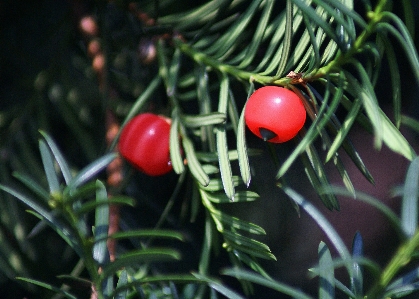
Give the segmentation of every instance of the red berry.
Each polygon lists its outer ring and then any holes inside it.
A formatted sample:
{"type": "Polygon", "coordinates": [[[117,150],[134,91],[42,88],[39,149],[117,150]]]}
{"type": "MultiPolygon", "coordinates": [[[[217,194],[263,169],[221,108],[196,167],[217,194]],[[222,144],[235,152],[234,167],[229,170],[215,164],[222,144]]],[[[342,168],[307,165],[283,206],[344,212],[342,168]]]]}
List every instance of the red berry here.
{"type": "Polygon", "coordinates": [[[144,173],[151,176],[157,176],[165,174],[171,171],[172,167],[170,159],[170,150],[169,146],[170,132],[170,119],[150,113],[145,113],[136,116],[125,125],[121,133],[118,145],[120,154],[128,161],[144,173]]]}
{"type": "Polygon", "coordinates": [[[285,88],[274,86],[265,86],[255,91],[249,98],[245,107],[245,121],[251,132],[266,141],[277,143],[285,142],[295,137],[305,123],[306,115],[306,111],[300,98],[293,92],[285,88]]]}

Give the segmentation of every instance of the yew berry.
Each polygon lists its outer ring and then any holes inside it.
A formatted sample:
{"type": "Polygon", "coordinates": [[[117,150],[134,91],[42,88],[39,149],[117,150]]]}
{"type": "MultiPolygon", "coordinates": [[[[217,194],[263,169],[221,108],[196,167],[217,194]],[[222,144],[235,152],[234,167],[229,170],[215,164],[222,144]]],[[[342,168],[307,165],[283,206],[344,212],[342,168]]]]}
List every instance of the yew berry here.
{"type": "Polygon", "coordinates": [[[119,152],[125,159],[145,174],[152,176],[157,176],[165,174],[171,171],[172,167],[170,159],[170,150],[169,146],[170,132],[170,119],[150,113],[145,113],[136,116],[125,125],[121,133],[118,145],[119,152]]]}
{"type": "Polygon", "coordinates": [[[244,117],[246,124],[252,133],[265,140],[270,142],[277,143],[285,142],[295,137],[305,123],[306,115],[306,111],[300,98],[293,92],[285,88],[274,86],[266,86],[256,90],[249,98],[246,104],[244,117]]]}

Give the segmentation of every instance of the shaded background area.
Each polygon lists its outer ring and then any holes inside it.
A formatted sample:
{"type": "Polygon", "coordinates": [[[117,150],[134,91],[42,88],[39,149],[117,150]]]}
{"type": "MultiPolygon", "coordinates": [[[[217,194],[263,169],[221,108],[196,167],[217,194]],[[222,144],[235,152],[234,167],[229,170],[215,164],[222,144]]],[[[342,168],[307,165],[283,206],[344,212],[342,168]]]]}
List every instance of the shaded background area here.
{"type": "MultiPolygon", "coordinates": [[[[99,4],[93,1],[62,0],[22,1],[5,0],[0,3],[0,183],[15,184],[11,172],[17,170],[42,180],[42,166],[37,148],[38,130],[43,129],[51,134],[75,168],[80,168],[101,155],[106,149],[105,133],[106,108],[111,106],[117,117],[122,118],[156,71],[156,65],[145,63],[142,52],[152,36],[138,20],[132,18],[128,12],[113,4],[99,4]],[[79,29],[79,19],[86,14],[97,15],[103,32],[104,40],[111,62],[108,66],[109,77],[107,89],[113,91],[110,97],[105,97],[92,66],[84,36],[79,29]]],[[[251,159],[255,178],[251,185],[261,193],[261,199],[255,203],[235,206],[232,212],[265,228],[268,234],[262,240],[268,244],[279,261],[265,264],[275,278],[305,289],[316,288],[317,280],[307,280],[307,269],[315,264],[319,240],[328,241],[305,213],[298,217],[289,199],[275,187],[275,167],[264,144],[249,135],[249,143],[254,147],[264,149],[263,155],[251,159]]],[[[5,270],[0,275],[0,298],[43,298],[49,294],[44,291],[18,282],[12,277],[24,275],[60,285],[57,275],[70,272],[78,259],[60,238],[47,229],[34,238],[26,237],[36,223],[35,219],[10,197],[1,192],[0,197],[0,268],[5,270]]],[[[384,263],[396,246],[395,234],[377,211],[351,199],[341,199],[341,212],[330,212],[324,208],[301,172],[301,167],[297,162],[292,170],[291,183],[294,188],[312,200],[327,215],[349,246],[356,231],[360,231],[365,240],[367,256],[384,263]]],[[[380,153],[374,152],[371,137],[357,131],[352,134],[353,140],[375,179],[375,187],[369,184],[350,163],[346,163],[356,188],[384,201],[398,210],[398,199],[389,195],[391,188],[402,182],[406,171],[407,161],[384,148],[380,153]]],[[[137,184],[127,187],[128,193],[139,200],[136,210],[123,210],[124,225],[135,227],[152,227],[162,211],[176,179],[173,174],[154,180],[135,172],[137,184]],[[149,211],[143,216],[137,215],[145,210],[149,211]]],[[[201,222],[189,223],[186,218],[179,217],[184,206],[180,205],[174,209],[167,226],[184,231],[190,242],[181,248],[188,260],[170,267],[188,271],[196,267],[199,256],[201,222]]],[[[413,116],[418,117],[419,105],[415,84],[409,75],[403,78],[404,109],[413,116]]],[[[379,84],[378,95],[383,104],[388,104],[388,77],[385,71],[379,84]]],[[[155,111],[164,111],[166,100],[162,90],[148,108],[155,111]]],[[[213,266],[215,270],[226,266],[226,258],[222,253],[213,266]]],[[[278,157],[286,157],[293,144],[278,148],[278,157]]],[[[264,293],[266,298],[277,298],[278,294],[264,293]]],[[[412,1],[418,17],[419,3],[412,1]]],[[[406,65],[400,65],[403,72],[411,72],[406,65]]],[[[183,1],[181,7],[190,7],[190,1],[183,1]]],[[[182,196],[187,198],[189,190],[183,190],[182,196]]],[[[81,297],[87,298],[82,288],[81,297]]],[[[412,139],[417,149],[417,140],[412,139]]]]}

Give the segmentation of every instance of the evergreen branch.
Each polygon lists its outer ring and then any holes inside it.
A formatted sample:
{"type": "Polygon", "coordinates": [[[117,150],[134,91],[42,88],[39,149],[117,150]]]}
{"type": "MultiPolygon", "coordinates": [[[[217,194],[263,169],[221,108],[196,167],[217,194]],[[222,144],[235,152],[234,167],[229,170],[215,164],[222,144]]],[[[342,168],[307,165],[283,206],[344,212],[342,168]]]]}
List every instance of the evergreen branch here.
{"type": "Polygon", "coordinates": [[[387,0],[380,0],[373,11],[369,11],[367,14],[369,21],[367,27],[361,32],[351,48],[346,52],[341,52],[336,58],[326,65],[315,71],[304,76],[304,79],[308,81],[312,81],[325,76],[328,74],[339,72],[344,65],[353,58],[353,56],[360,52],[364,47],[371,35],[375,33],[378,25],[381,23],[384,17],[384,9],[387,3],[387,0]]]}
{"type": "MultiPolygon", "coordinates": [[[[338,53],[338,56],[322,67],[316,68],[312,71],[305,74],[303,78],[306,81],[313,81],[317,79],[325,77],[326,75],[339,72],[343,65],[347,64],[356,54],[365,49],[369,39],[378,29],[380,24],[386,17],[385,8],[387,4],[387,0],[381,0],[376,6],[374,10],[367,12],[368,23],[363,22],[362,18],[356,18],[356,22],[361,25],[362,31],[358,36],[349,49],[345,49],[338,53]]],[[[287,86],[294,83],[291,78],[285,77],[279,78],[276,76],[271,76],[242,69],[240,66],[235,66],[229,63],[222,62],[219,58],[213,57],[197,49],[191,45],[183,41],[178,37],[174,37],[174,45],[185,54],[193,59],[196,63],[205,65],[217,71],[231,75],[237,79],[244,81],[254,81],[264,85],[270,84],[282,86],[287,86]]],[[[330,31],[324,20],[319,18],[318,21],[323,23],[322,30],[328,29],[327,35],[333,34],[332,38],[337,42],[338,36],[330,31]]],[[[341,17],[339,25],[347,29],[352,26],[342,22],[344,21],[341,17]]],[[[339,4],[339,9],[344,9],[343,5],[339,4]]],[[[292,11],[288,12],[287,16],[292,16],[292,11]]],[[[290,37],[290,30],[287,30],[287,36],[290,37]]],[[[288,62],[286,67],[291,67],[290,62],[288,62]]],[[[292,25],[285,27],[291,29],[292,25]]],[[[285,65],[281,65],[281,71],[285,65]]],[[[284,55],[286,49],[283,48],[284,55]]],[[[291,19],[288,17],[287,20],[291,19]]]]}
{"type": "Polygon", "coordinates": [[[188,44],[184,42],[176,36],[173,40],[176,47],[180,49],[184,53],[190,57],[196,62],[200,64],[208,66],[217,71],[231,75],[237,79],[244,81],[255,81],[262,84],[273,84],[277,85],[286,86],[293,80],[287,77],[276,80],[271,76],[256,74],[252,72],[246,71],[234,66],[223,63],[219,60],[211,57],[199,51],[196,51],[193,47],[188,44]]]}

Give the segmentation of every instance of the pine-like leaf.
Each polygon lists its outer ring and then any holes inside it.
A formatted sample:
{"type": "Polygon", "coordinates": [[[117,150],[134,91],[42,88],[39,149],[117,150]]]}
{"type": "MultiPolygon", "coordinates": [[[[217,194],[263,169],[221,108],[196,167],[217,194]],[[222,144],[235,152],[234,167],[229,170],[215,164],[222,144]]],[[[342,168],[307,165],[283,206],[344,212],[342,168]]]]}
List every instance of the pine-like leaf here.
{"type": "Polygon", "coordinates": [[[408,237],[412,237],[415,233],[417,229],[418,225],[418,209],[419,187],[419,157],[415,157],[409,166],[406,177],[405,182],[403,189],[403,197],[401,211],[401,220],[402,226],[404,231],[408,237]]]}
{"type": "Polygon", "coordinates": [[[109,205],[108,198],[105,186],[99,181],[97,181],[96,184],[97,189],[96,194],[96,202],[100,205],[97,205],[95,212],[95,222],[94,233],[95,243],[93,247],[93,257],[99,265],[105,265],[109,260],[109,254],[106,239],[108,235],[109,227],[109,205]],[[102,239],[102,242],[97,240],[102,239]]]}
{"type": "Polygon", "coordinates": [[[357,297],[361,297],[363,294],[363,284],[364,280],[363,275],[363,270],[362,265],[355,260],[358,258],[362,258],[363,256],[363,250],[364,245],[363,244],[363,240],[361,234],[357,231],[354,237],[352,244],[352,254],[354,258],[353,267],[353,276],[351,279],[351,288],[353,292],[357,297]]]}
{"type": "Polygon", "coordinates": [[[104,266],[101,275],[102,279],[107,279],[108,277],[113,275],[120,269],[127,267],[132,267],[140,265],[144,263],[180,260],[180,255],[177,251],[172,249],[156,248],[149,248],[147,249],[130,251],[126,253],[119,256],[115,261],[111,262],[104,266]]]}
{"type": "Polygon", "coordinates": [[[330,299],[335,298],[334,279],[334,266],[332,260],[331,254],[327,246],[324,242],[320,242],[318,250],[319,260],[319,298],[330,299]]]}
{"type": "Polygon", "coordinates": [[[293,287],[276,281],[271,279],[267,279],[259,274],[244,270],[240,269],[234,269],[227,269],[222,271],[222,274],[234,277],[252,282],[272,289],[282,293],[294,297],[292,298],[305,299],[311,299],[312,297],[293,287]]]}
{"type": "Polygon", "coordinates": [[[68,193],[70,194],[80,186],[86,183],[94,177],[100,172],[111,162],[115,159],[116,155],[115,153],[110,153],[101,157],[84,168],[74,177],[68,186],[68,193]]]}
{"type": "Polygon", "coordinates": [[[227,298],[232,299],[245,299],[236,292],[227,287],[222,283],[221,282],[197,273],[192,273],[195,277],[207,283],[209,287],[213,289],[227,298]]]}
{"type": "Polygon", "coordinates": [[[55,292],[69,299],[77,299],[77,297],[69,292],[61,289],[50,284],[36,280],[28,278],[21,277],[17,277],[17,279],[36,285],[41,287],[55,292]]]}

